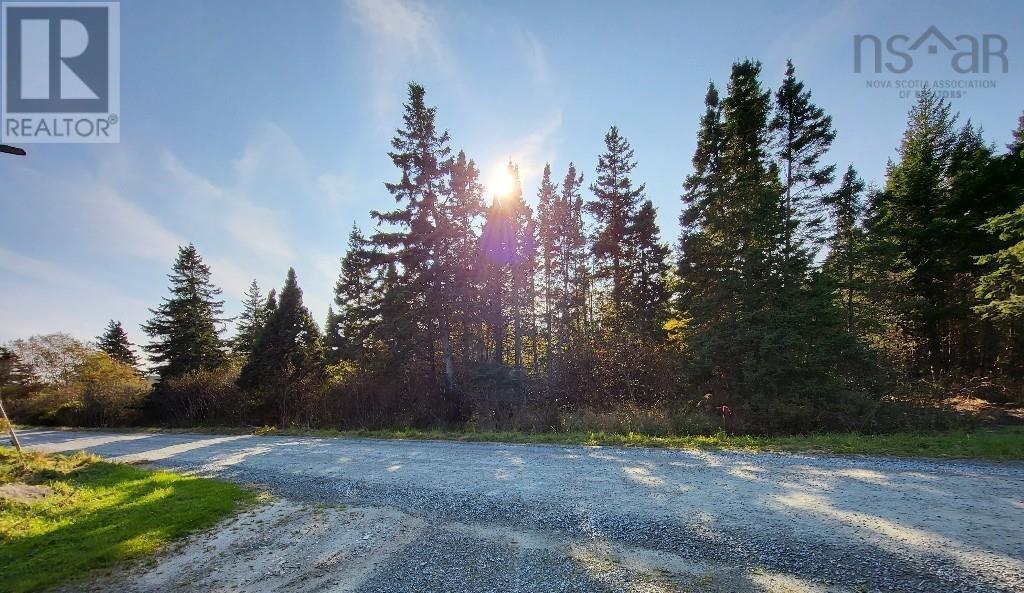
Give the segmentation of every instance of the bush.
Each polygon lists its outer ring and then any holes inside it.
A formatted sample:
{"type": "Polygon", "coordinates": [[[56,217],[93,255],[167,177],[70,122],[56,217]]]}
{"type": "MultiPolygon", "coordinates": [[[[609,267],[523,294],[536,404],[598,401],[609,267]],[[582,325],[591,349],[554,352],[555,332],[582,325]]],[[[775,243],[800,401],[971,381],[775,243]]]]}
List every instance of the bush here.
{"type": "Polygon", "coordinates": [[[59,383],[36,383],[32,389],[22,390],[17,397],[10,399],[10,414],[20,422],[51,425],[110,426],[132,424],[138,420],[146,397],[150,390],[150,384],[131,367],[120,362],[103,353],[94,351],[81,353],[73,368],[68,369],[59,383]]]}
{"type": "Polygon", "coordinates": [[[75,380],[71,387],[78,391],[75,400],[79,402],[77,412],[80,424],[91,426],[113,426],[135,423],[140,416],[143,403],[151,388],[147,380],[141,377],[135,369],[102,353],[88,354],[75,373],[75,380]]]}
{"type": "Polygon", "coordinates": [[[193,371],[179,377],[167,379],[154,390],[150,403],[151,411],[160,422],[173,426],[230,425],[243,424],[247,417],[251,404],[236,384],[240,368],[236,365],[229,364],[215,369],[193,371]]]}

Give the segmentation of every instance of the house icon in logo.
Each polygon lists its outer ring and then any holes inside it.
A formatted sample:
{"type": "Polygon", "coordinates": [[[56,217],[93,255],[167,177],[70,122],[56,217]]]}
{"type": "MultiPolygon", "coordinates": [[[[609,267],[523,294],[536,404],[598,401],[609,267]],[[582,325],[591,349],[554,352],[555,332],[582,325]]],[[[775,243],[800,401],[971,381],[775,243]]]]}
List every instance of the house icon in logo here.
{"type": "MultiPolygon", "coordinates": [[[[933,37],[948,50],[953,50],[957,48],[936,26],[932,25],[920,36],[916,40],[908,49],[912,51],[916,51],[928,39],[933,37]]],[[[935,55],[938,51],[938,47],[933,40],[927,47],[928,54],[935,55]]]]}

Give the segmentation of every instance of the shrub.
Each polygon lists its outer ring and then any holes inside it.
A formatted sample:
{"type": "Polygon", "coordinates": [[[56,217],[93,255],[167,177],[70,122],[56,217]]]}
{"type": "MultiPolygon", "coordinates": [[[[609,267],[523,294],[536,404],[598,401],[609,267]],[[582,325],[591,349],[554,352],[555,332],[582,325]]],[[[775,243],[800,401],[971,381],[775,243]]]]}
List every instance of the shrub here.
{"type": "Polygon", "coordinates": [[[242,392],[236,385],[239,369],[238,365],[228,364],[215,369],[193,371],[181,376],[167,379],[154,390],[151,401],[151,412],[164,423],[175,426],[221,425],[235,425],[244,423],[251,406],[242,392]]]}

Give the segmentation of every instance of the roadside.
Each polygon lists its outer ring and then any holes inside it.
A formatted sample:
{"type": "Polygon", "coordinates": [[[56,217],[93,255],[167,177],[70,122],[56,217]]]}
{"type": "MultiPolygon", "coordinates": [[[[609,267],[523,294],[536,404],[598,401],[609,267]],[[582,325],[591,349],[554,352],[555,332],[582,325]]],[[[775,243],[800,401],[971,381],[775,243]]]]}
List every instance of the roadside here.
{"type": "Polygon", "coordinates": [[[490,443],[638,447],[651,448],[809,453],[945,459],[1024,460],[1024,426],[995,426],[977,430],[939,433],[904,433],[886,434],[830,433],[784,436],[733,435],[722,432],[709,435],[653,435],[636,432],[620,433],[592,432],[549,432],[539,433],[429,430],[411,429],[383,430],[350,430],[259,427],[132,428],[27,427],[20,429],[180,434],[212,434],[366,439],[448,441],[490,443]]]}
{"type": "Polygon", "coordinates": [[[712,593],[803,592],[820,593],[845,590],[837,586],[816,584],[782,574],[691,559],[672,553],[600,540],[564,537],[545,531],[497,528],[461,523],[440,524],[400,511],[368,507],[327,506],[279,500],[225,522],[214,532],[200,534],[162,555],[152,566],[138,566],[73,587],[75,593],[98,593],[114,590],[124,593],[155,593],[205,591],[240,591],[248,593],[372,593],[419,591],[512,591],[546,593],[553,591],[589,591],[661,593],[680,591],[712,593]]]}
{"type": "Polygon", "coordinates": [[[34,591],[87,576],[129,560],[147,557],[170,542],[213,525],[254,498],[253,494],[233,484],[105,462],[90,454],[48,455],[27,451],[20,456],[11,448],[0,447],[0,576],[0,592],[34,591]]]}
{"type": "Polygon", "coordinates": [[[1002,593],[1024,589],[1024,464],[700,450],[492,444],[274,436],[52,431],[36,430],[23,434],[29,448],[57,452],[83,449],[123,462],[144,463],[233,481],[279,497],[271,506],[253,510],[163,556],[155,567],[142,567],[96,582],[96,590],[150,592],[201,589],[248,592],[356,591],[362,593],[411,591],[750,592],[800,591],[1002,593]]]}

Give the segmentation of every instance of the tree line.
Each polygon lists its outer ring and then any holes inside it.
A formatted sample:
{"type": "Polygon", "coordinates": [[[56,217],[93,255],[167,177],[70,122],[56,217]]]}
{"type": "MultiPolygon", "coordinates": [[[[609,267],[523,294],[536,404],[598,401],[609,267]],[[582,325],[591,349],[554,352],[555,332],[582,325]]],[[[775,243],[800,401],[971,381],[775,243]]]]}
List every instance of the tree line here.
{"type": "MultiPolygon", "coordinates": [[[[476,162],[453,145],[423,87],[412,82],[389,154],[397,172],[385,186],[395,205],[371,213],[378,225],[369,235],[353,224],[326,320],[320,325],[305,306],[294,270],[289,269],[282,287],[267,294],[253,281],[231,337],[226,337],[223,300],[195,246],[181,246],[170,276],[169,293],[142,328],[151,340],[144,347],[159,381],[137,401],[138,421],[189,425],[227,423],[354,427],[441,426],[536,430],[577,429],[708,430],[723,426],[735,431],[884,430],[933,426],[947,416],[921,413],[920,393],[966,388],[1020,398],[1024,319],[1024,115],[1006,152],[986,143],[980,130],[929,89],[920,93],[882,188],[867,188],[852,165],[840,167],[829,155],[838,131],[789,63],[777,89],[763,85],[760,62],[734,63],[724,91],[709,83],[689,175],[683,180],[679,242],[672,248],[662,240],[652,199],[634,173],[637,158],[621,129],[609,128],[591,180],[572,162],[559,173],[546,164],[531,207],[520,182],[518,166],[509,161],[510,191],[486,197],[476,162]]],[[[95,345],[118,365],[139,368],[121,324],[113,321],[95,345]]],[[[46,384],[29,370],[6,372],[11,385],[46,384]]],[[[30,350],[16,343],[3,351],[8,369],[21,368],[12,361],[30,350]]]]}

